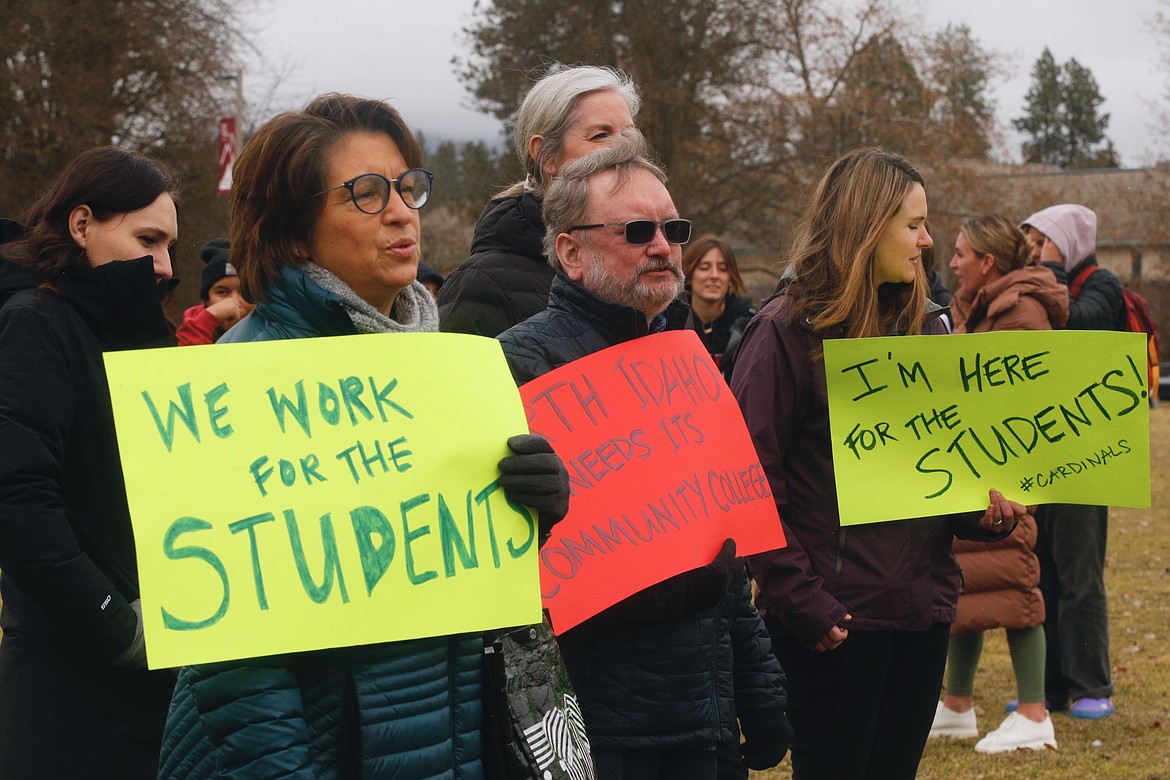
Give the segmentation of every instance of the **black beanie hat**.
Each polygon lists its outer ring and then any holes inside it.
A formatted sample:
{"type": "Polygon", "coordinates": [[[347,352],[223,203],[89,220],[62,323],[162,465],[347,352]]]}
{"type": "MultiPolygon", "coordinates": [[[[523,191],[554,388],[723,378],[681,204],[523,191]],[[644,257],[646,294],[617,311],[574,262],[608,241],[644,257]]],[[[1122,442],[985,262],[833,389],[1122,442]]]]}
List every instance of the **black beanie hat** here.
{"type": "Polygon", "coordinates": [[[420,282],[432,281],[436,283],[436,286],[441,287],[444,282],[444,277],[433,267],[423,262],[419,262],[418,265],[416,278],[420,282]]]}
{"type": "Polygon", "coordinates": [[[208,298],[210,289],[218,280],[227,276],[238,276],[235,268],[229,261],[229,241],[226,237],[211,239],[203,247],[201,251],[201,257],[206,266],[201,276],[200,298],[206,302],[208,298]]]}

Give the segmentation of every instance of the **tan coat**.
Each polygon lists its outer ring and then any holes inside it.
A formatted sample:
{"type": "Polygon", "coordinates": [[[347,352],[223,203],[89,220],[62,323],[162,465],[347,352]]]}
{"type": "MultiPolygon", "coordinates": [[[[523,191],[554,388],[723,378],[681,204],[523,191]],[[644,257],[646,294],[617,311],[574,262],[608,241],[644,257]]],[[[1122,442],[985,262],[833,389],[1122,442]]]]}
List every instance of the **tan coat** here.
{"type": "Polygon", "coordinates": [[[967,333],[1012,330],[1046,330],[1063,327],[1068,320],[1069,306],[1069,294],[1067,286],[1058,282],[1051,270],[1044,266],[1034,265],[1010,272],[996,281],[987,283],[973,296],[960,290],[954,297],[951,304],[956,333],[967,333]]]}
{"type": "Polygon", "coordinates": [[[1001,541],[990,543],[955,540],[954,550],[963,574],[964,592],[959,598],[957,614],[950,633],[956,634],[999,628],[1029,628],[1043,623],[1045,619],[1045,606],[1038,586],[1040,573],[1039,562],[1033,551],[1036,543],[1037,527],[1034,517],[1030,514],[1024,517],[1011,535],[1001,541]]]}
{"type": "MultiPolygon", "coordinates": [[[[952,634],[999,628],[1027,628],[1042,624],[1045,618],[1045,607],[1039,587],[1039,563],[1033,551],[1036,543],[1037,529],[1035,518],[1029,513],[1008,538],[990,545],[956,540],[954,548],[964,579],[964,593],[960,597],[952,634]]],[[[1043,266],[1029,266],[1009,273],[997,280],[986,284],[973,296],[959,291],[952,302],[956,333],[965,333],[1012,330],[1049,330],[1067,323],[1069,304],[1068,288],[1056,280],[1051,270],[1043,266]]]]}

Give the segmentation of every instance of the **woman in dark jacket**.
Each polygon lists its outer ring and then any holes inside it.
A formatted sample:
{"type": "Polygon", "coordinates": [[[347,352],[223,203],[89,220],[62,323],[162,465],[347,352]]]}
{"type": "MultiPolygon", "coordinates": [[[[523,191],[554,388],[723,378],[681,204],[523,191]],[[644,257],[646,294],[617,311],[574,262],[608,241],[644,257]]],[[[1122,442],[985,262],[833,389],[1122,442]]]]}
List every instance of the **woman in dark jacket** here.
{"type": "MultiPolygon", "coordinates": [[[[1038,537],[1037,552],[1041,565],[1041,589],[1045,596],[1047,644],[1045,698],[1050,709],[1068,709],[1071,718],[1095,720],[1110,717],[1114,711],[1108,627],[1108,602],[1104,576],[1108,531],[1108,506],[1047,504],[1037,510],[1038,537]]],[[[1095,253],[1097,233],[1097,214],[1081,204],[1053,204],[1029,216],[1021,225],[1033,242],[1032,255],[1070,287],[1069,315],[1065,327],[1070,330],[1125,330],[1126,306],[1121,283],[1113,273],[1098,266],[1095,253]]]]}
{"type": "Polygon", "coordinates": [[[170,672],[147,672],[133,540],[102,355],[105,351],[174,345],[172,330],[164,316],[159,296],[171,287],[171,250],[177,239],[176,182],[156,161],[126,149],[102,146],[75,158],[25,215],[26,233],[0,249],[0,592],[2,596],[0,659],[0,777],[154,778],[162,729],[174,677],[170,672]]]}
{"type": "Polygon", "coordinates": [[[546,308],[554,272],[543,251],[545,227],[541,212],[544,188],[562,166],[632,129],[641,103],[633,82],[618,70],[596,66],[556,67],[534,85],[518,109],[513,131],[514,149],[526,172],[526,178],[503,191],[485,207],[476,226],[469,259],[449,275],[438,296],[441,330],[493,337],[546,308]]]}
{"type": "MultiPolygon", "coordinates": [[[[323,95],[302,110],[277,116],[258,131],[237,161],[232,194],[231,246],[245,295],[258,305],[222,339],[237,342],[374,333],[434,332],[439,328],[434,299],[416,277],[420,233],[419,210],[430,197],[431,174],[421,168],[421,149],[397,112],[385,103],[342,95],[323,95]]],[[[180,674],[167,724],[160,777],[172,778],[442,778],[481,780],[480,669],[483,646],[481,635],[440,636],[187,667],[180,674]]],[[[509,446],[527,451],[501,460],[500,482],[510,499],[537,507],[543,522],[561,517],[567,508],[567,478],[546,440],[525,436],[509,439],[509,446]],[[542,498],[525,491],[526,476],[542,471],[559,489],[542,498]]],[[[305,632],[321,630],[308,620],[305,632]]]]}
{"type": "Polygon", "coordinates": [[[728,243],[712,235],[703,235],[690,244],[682,259],[694,327],[708,352],[713,358],[726,378],[730,378],[734,363],[734,356],[747,323],[756,312],[749,298],[744,295],[745,287],[734,252],[728,243]]]}
{"type": "Polygon", "coordinates": [[[946,658],[948,636],[959,592],[959,572],[950,546],[955,535],[991,541],[1007,535],[1027,510],[992,490],[990,508],[982,515],[923,518],[843,528],[837,509],[822,341],[833,338],[945,332],[936,312],[929,310],[920,254],[933,243],[923,224],[928,210],[922,176],[903,158],[874,149],[860,149],[837,160],[821,179],[796,233],[791,262],[792,277],[781,294],[767,302],[745,331],[731,385],[740,404],[783,520],[788,547],[749,557],[749,567],[760,588],[757,602],[788,680],[789,714],[794,731],[791,753],[795,779],[914,778],[932,720],[946,658]]]}

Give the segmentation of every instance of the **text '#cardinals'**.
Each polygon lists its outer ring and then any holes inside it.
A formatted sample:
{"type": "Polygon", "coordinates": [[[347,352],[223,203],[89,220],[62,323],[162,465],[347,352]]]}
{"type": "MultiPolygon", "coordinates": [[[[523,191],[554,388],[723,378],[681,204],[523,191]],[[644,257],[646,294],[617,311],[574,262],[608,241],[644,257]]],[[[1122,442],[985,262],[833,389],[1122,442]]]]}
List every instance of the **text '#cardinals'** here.
{"type": "Polygon", "coordinates": [[[680,331],[645,337],[587,356],[520,387],[530,429],[548,438],[568,468],[571,497],[569,514],[554,530],[540,552],[542,594],[556,632],[561,633],[644,588],[711,561],[727,538],[735,539],[740,556],[786,545],[772,494],[735,399],[694,332],[680,331]]]}

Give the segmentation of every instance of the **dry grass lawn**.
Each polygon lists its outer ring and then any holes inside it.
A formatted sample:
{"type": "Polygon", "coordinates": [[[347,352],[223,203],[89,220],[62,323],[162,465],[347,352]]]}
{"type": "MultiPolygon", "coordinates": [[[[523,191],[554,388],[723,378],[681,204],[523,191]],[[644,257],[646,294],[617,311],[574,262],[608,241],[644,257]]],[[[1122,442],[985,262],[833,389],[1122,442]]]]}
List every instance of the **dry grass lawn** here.
{"type": "MultiPolygon", "coordinates": [[[[1061,713],[1053,715],[1059,751],[984,756],[972,751],[976,739],[930,741],[917,774],[921,780],[976,780],[1050,778],[1054,780],[1096,780],[1101,777],[1131,780],[1170,780],[1170,403],[1151,410],[1152,509],[1111,509],[1106,575],[1110,610],[1111,653],[1116,691],[1114,717],[1103,721],[1076,721],[1061,713]]],[[[1003,631],[988,632],[976,682],[976,703],[981,736],[998,726],[1004,716],[1003,704],[1016,694],[1003,631]]],[[[792,777],[787,759],[778,769],[752,774],[752,780],[779,780],[792,777]]]]}

